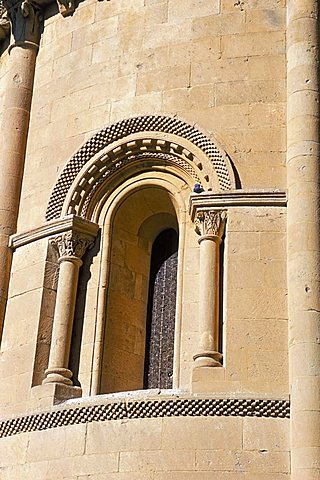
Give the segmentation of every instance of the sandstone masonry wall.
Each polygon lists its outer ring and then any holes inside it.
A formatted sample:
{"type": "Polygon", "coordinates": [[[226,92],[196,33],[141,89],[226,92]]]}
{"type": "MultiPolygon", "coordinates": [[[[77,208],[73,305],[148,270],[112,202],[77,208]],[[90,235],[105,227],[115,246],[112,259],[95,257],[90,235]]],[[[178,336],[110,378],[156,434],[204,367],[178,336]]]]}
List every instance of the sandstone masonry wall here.
{"type": "MultiPolygon", "coordinates": [[[[73,153],[97,131],[122,119],[140,115],[176,115],[213,137],[227,151],[238,173],[238,189],[286,189],[285,153],[286,149],[286,63],[285,52],[286,0],[103,0],[86,0],[80,3],[72,17],[62,18],[53,6],[48,7],[37,61],[27,154],[18,222],[18,233],[43,225],[50,194],[62,170],[73,153]]],[[[282,480],[290,478],[289,419],[242,416],[233,411],[230,416],[142,418],[100,421],[17,434],[0,439],[0,479],[90,480],[282,480]]],[[[223,368],[213,368],[208,376],[194,378],[193,388],[211,396],[218,393],[228,397],[288,399],[288,367],[286,249],[286,210],[284,206],[261,206],[229,207],[225,233],[223,260],[223,368]]],[[[0,392],[0,413],[5,419],[45,410],[56,411],[60,406],[48,407],[45,396],[37,398],[36,389],[42,382],[48,362],[58,274],[57,260],[44,238],[16,249],[13,256],[8,306],[1,348],[0,380],[3,387],[0,392]]],[[[183,276],[183,327],[181,331],[179,388],[190,396],[190,379],[199,331],[199,248],[194,226],[188,217],[183,276]]],[[[83,388],[84,402],[96,401],[89,397],[92,379],[98,288],[102,254],[97,247],[84,260],[87,278],[80,277],[79,294],[85,305],[76,311],[76,321],[83,321],[77,378],[83,388]]],[[[9,57],[5,52],[0,58],[0,122],[4,80],[9,57]]],[[[138,262],[134,251],[125,261],[138,262]]]]}
{"type": "Polygon", "coordinates": [[[285,188],[285,103],[286,99],[285,26],[285,1],[271,0],[267,2],[253,1],[240,2],[215,0],[210,2],[141,0],[130,2],[119,0],[97,2],[89,0],[80,4],[73,17],[65,18],[48,13],[37,63],[33,106],[19,225],[19,229],[26,229],[43,222],[47,202],[54,184],[68,159],[80,145],[96,131],[111,123],[135,115],[158,114],[177,115],[216,136],[233,160],[239,172],[243,188],[285,188]]]}
{"type": "Polygon", "coordinates": [[[160,480],[241,480],[290,480],[289,465],[288,420],[281,419],[229,418],[183,418],[176,418],[132,420],[124,422],[114,421],[62,427],[41,432],[25,433],[1,440],[1,452],[0,457],[2,465],[1,475],[3,480],[20,480],[28,478],[36,480],[160,480]]]}

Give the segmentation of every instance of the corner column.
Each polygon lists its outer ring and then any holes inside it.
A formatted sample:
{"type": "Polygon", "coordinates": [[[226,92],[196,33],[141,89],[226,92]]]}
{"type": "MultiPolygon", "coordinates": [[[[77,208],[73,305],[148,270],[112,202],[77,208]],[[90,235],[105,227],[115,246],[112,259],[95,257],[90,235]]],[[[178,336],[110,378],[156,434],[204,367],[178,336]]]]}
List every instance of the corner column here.
{"type": "Polygon", "coordinates": [[[198,352],[194,355],[195,367],[221,367],[222,354],[218,352],[219,344],[219,282],[220,246],[225,224],[226,215],[225,211],[212,211],[198,211],[195,219],[196,231],[200,236],[198,242],[200,246],[199,290],[199,315],[200,337],[198,352]]]}
{"type": "Polygon", "coordinates": [[[73,323],[76,299],[79,271],[82,264],[81,258],[85,252],[87,248],[93,244],[93,239],[87,236],[72,231],[68,231],[50,241],[59,250],[59,261],[60,267],[57,291],[56,304],[53,323],[53,329],[48,367],[46,371],[46,377],[43,381],[43,384],[50,383],[55,383],[67,385],[72,385],[72,372],[68,369],[71,341],[73,323]]]}
{"type": "Polygon", "coordinates": [[[287,155],[288,213],[287,228],[289,341],[289,372],[291,407],[291,480],[309,480],[320,479],[320,271],[320,174],[319,87],[319,2],[315,0],[288,0],[287,51],[287,83],[288,87],[287,96],[288,113],[287,130],[287,155]]]}
{"type": "MultiPolygon", "coordinates": [[[[10,59],[10,64],[7,83],[5,90],[4,106],[2,123],[0,127],[1,136],[0,147],[0,284],[0,342],[1,338],[6,307],[12,258],[12,252],[9,246],[9,237],[16,232],[17,223],[27,143],[35,70],[36,60],[43,28],[43,17],[42,6],[46,7],[49,2],[42,0],[3,0],[0,9],[0,42],[9,35],[11,23],[11,31],[14,41],[9,47],[10,59]]],[[[57,0],[60,13],[65,17],[72,15],[75,10],[75,0],[57,0]]]]}
{"type": "MultiPolygon", "coordinates": [[[[3,117],[1,126],[0,157],[0,270],[0,338],[4,318],[7,298],[12,257],[12,253],[8,245],[9,236],[16,232],[18,213],[23,175],[31,106],[36,60],[43,23],[42,9],[34,2],[25,1],[16,2],[4,0],[3,3],[7,10],[7,14],[11,22],[14,43],[9,47],[10,57],[10,67],[5,92],[3,117]]],[[[5,13],[2,6],[2,24],[5,13]]]]}

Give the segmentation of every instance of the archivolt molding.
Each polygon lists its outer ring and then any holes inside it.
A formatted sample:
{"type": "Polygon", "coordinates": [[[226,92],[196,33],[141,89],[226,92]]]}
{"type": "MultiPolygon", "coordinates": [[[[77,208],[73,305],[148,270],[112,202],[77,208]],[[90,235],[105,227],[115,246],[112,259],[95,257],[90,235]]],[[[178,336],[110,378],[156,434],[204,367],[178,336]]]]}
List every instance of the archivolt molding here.
{"type": "Polygon", "coordinates": [[[142,167],[146,168],[151,165],[173,166],[188,175],[192,182],[201,182],[206,189],[229,190],[234,187],[234,180],[228,157],[214,143],[195,127],[187,124],[176,118],[157,116],[142,116],[128,119],[107,127],[96,134],[81,147],[68,162],[54,188],[47,207],[46,219],[51,220],[62,215],[73,213],[87,218],[88,206],[99,187],[118,173],[132,166],[142,167]]]}
{"type": "Polygon", "coordinates": [[[194,154],[186,149],[167,140],[151,137],[141,139],[131,135],[123,142],[117,142],[111,147],[107,147],[98,158],[94,158],[81,170],[67,196],[63,208],[63,214],[69,214],[75,212],[80,216],[87,218],[91,217],[90,205],[95,205],[99,200],[99,193],[103,190],[102,186],[107,184],[112,190],[117,184],[117,179],[119,176],[122,183],[125,171],[127,176],[147,170],[154,170],[158,168],[167,168],[173,167],[181,172],[192,185],[197,182],[207,185],[208,181],[201,171],[202,165],[193,167],[190,163],[194,160],[194,154]]]}

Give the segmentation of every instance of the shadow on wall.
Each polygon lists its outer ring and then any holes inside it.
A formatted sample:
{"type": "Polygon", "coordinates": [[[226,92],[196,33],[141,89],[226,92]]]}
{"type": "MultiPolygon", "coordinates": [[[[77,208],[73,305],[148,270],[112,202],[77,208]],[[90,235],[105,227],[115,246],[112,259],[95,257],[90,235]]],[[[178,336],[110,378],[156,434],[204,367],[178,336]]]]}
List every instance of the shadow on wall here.
{"type": "Polygon", "coordinates": [[[242,189],[242,186],[240,178],[238,171],[235,166],[233,161],[229,155],[227,154],[226,154],[231,166],[233,172],[235,183],[235,189],[242,189]]]}
{"type": "Polygon", "coordinates": [[[73,385],[81,387],[79,379],[79,370],[81,350],[83,329],[84,324],[85,310],[88,287],[88,283],[91,277],[90,269],[94,258],[100,250],[101,236],[101,232],[99,231],[94,245],[92,249],[88,250],[83,258],[83,264],[80,270],[75,313],[73,327],[70,355],[69,364],[69,368],[73,373],[73,385]]]}
{"type": "Polygon", "coordinates": [[[53,322],[56,298],[58,275],[59,270],[58,259],[58,251],[49,244],[47,252],[47,256],[45,264],[44,280],[43,284],[41,304],[36,349],[32,382],[32,386],[40,385],[45,377],[45,370],[48,366],[52,334],[53,322]]]}

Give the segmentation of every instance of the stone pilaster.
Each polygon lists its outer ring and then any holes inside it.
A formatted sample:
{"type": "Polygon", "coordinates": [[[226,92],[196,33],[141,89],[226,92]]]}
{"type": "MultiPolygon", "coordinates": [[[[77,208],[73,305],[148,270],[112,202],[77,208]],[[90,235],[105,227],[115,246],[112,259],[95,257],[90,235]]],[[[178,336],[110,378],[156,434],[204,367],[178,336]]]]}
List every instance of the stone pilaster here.
{"type": "Polygon", "coordinates": [[[198,242],[200,246],[199,287],[199,318],[200,338],[198,350],[194,356],[195,367],[221,367],[222,354],[218,351],[219,347],[218,343],[219,337],[219,277],[220,249],[221,239],[223,234],[226,216],[226,211],[205,210],[197,212],[195,220],[196,231],[200,236],[198,242]]]}
{"type": "Polygon", "coordinates": [[[60,266],[55,311],[48,369],[46,371],[46,377],[42,383],[61,383],[67,385],[72,385],[72,372],[68,369],[72,330],[76,299],[79,270],[82,264],[81,259],[87,248],[93,244],[93,238],[76,232],[71,230],[60,235],[51,240],[51,244],[59,250],[59,262],[60,266]]]}
{"type": "Polygon", "coordinates": [[[319,2],[315,0],[288,0],[287,57],[288,61],[287,82],[288,88],[287,143],[288,217],[288,301],[289,323],[289,370],[291,405],[291,430],[292,480],[306,480],[320,478],[320,294],[320,218],[319,159],[320,155],[319,128],[319,2]]]}

